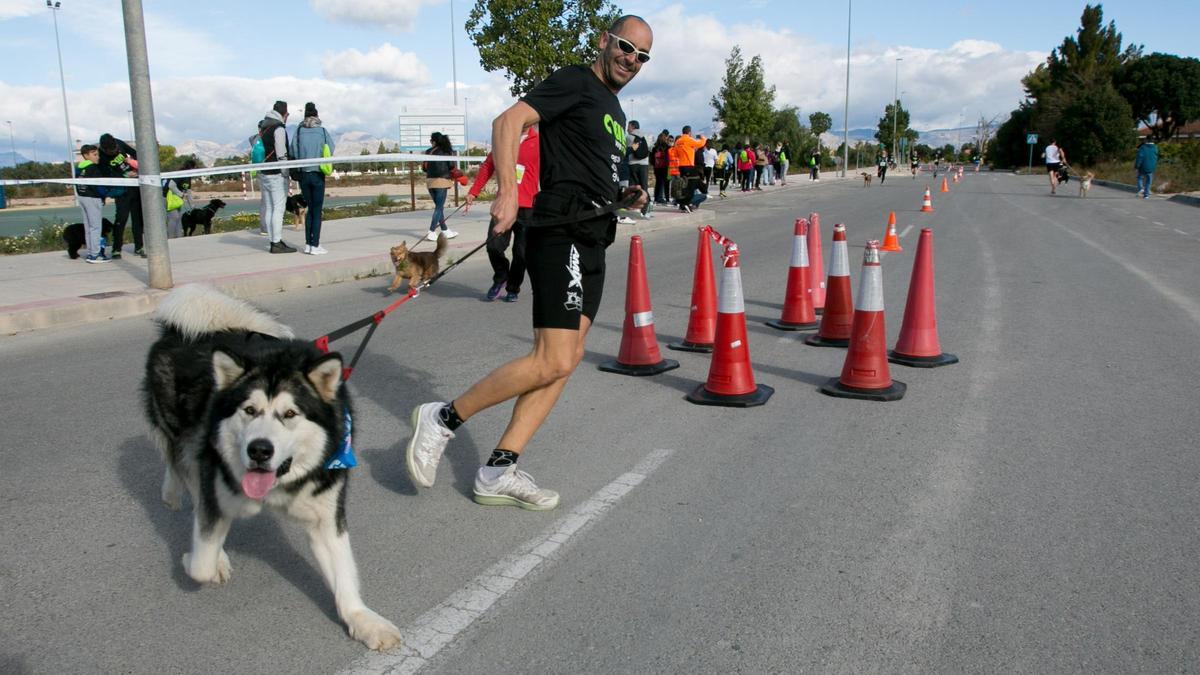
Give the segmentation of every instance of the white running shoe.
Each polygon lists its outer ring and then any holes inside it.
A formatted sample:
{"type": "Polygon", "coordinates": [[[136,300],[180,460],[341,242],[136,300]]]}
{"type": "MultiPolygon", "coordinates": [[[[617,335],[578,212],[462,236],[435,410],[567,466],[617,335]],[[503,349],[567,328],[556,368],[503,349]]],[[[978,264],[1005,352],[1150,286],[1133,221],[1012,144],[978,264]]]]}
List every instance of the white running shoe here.
{"type": "Polygon", "coordinates": [[[450,439],[454,438],[455,434],[444,426],[438,416],[439,410],[447,404],[440,402],[432,402],[417,406],[412,413],[413,435],[406,449],[407,468],[414,483],[423,487],[432,487],[436,478],[436,470],[441,457],[450,439]]]}
{"type": "Polygon", "coordinates": [[[310,254],[315,255],[323,255],[328,253],[328,250],[319,245],[311,247],[310,254]]]}
{"type": "Polygon", "coordinates": [[[490,483],[483,482],[477,472],[474,489],[474,501],[482,505],[505,506],[516,506],[525,510],[540,511],[548,511],[556,508],[559,502],[559,493],[550,490],[538,488],[529,474],[519,470],[513,465],[494,482],[490,483]]]}
{"type": "Polygon", "coordinates": [[[429,241],[436,241],[438,237],[438,233],[436,230],[432,230],[426,235],[425,239],[429,241]]]}
{"type": "Polygon", "coordinates": [[[634,221],[631,217],[625,216],[619,217],[617,223],[626,225],[630,224],[634,224],[634,221]]]}
{"type": "Polygon", "coordinates": [[[451,229],[445,229],[444,232],[446,238],[451,239],[457,237],[459,233],[451,229]]]}
{"type": "Polygon", "coordinates": [[[306,254],[310,254],[312,253],[312,249],[311,245],[305,245],[304,251],[302,251],[306,254]]]}

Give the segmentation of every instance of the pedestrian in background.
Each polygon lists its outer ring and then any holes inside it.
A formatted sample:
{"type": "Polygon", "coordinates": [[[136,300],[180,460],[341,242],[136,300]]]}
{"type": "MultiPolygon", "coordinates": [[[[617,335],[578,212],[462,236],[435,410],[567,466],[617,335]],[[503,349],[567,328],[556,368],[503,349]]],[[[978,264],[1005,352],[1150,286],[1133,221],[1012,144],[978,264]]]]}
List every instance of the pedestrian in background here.
{"type": "MultiPolygon", "coordinates": [[[[532,208],[540,185],[540,138],[535,125],[528,128],[521,138],[515,168],[516,185],[518,193],[518,207],[517,218],[510,230],[500,233],[488,229],[486,250],[493,269],[493,283],[484,296],[487,301],[495,301],[502,289],[506,291],[504,302],[517,302],[526,271],[525,254],[526,231],[532,217],[532,208]],[[512,258],[511,265],[505,254],[511,239],[512,245],[512,258]]],[[[489,153],[480,167],[474,183],[465,196],[467,211],[495,171],[494,155],[489,153]]]]}
{"type": "MultiPolygon", "coordinates": [[[[78,202],[83,214],[85,242],[87,248],[86,263],[107,263],[111,260],[105,255],[101,247],[102,233],[102,210],[105,192],[104,186],[94,185],[76,184],[75,189],[78,202]]],[[[82,160],[78,163],[76,175],[80,178],[104,178],[102,168],[97,162],[100,158],[97,146],[88,144],[81,147],[80,152],[82,160]]]]}
{"type": "MultiPolygon", "coordinates": [[[[300,192],[307,205],[305,220],[305,246],[304,253],[312,255],[321,255],[329,252],[320,245],[323,203],[325,192],[325,174],[319,165],[302,167],[300,171],[300,192]]],[[[324,128],[314,103],[305,103],[304,118],[293,134],[289,148],[289,155],[295,159],[309,159],[322,157],[327,146],[330,155],[334,153],[335,145],[333,140],[324,128]]]]}
{"type": "MultiPolygon", "coordinates": [[[[648,192],[650,188],[648,176],[650,157],[650,149],[646,138],[640,134],[640,124],[635,120],[627,124],[626,145],[626,155],[629,167],[629,187],[639,187],[648,192]]],[[[640,212],[644,220],[652,217],[649,211],[651,205],[648,199],[646,204],[640,212]]]]}
{"type": "Polygon", "coordinates": [[[1135,169],[1137,173],[1137,191],[1144,199],[1148,199],[1151,191],[1153,174],[1156,169],[1158,154],[1157,146],[1151,138],[1145,138],[1138,148],[1135,160],[1135,169]]]}
{"type": "MultiPolygon", "coordinates": [[[[176,178],[166,180],[163,190],[166,210],[166,221],[168,238],[178,238],[183,236],[182,220],[183,208],[186,204],[189,210],[193,208],[191,189],[192,178],[176,178]]],[[[181,165],[181,170],[189,170],[197,168],[195,160],[189,158],[181,165]]]]}
{"type": "MultiPolygon", "coordinates": [[[[124,240],[125,224],[130,221],[135,254],[144,257],[143,238],[143,218],[139,191],[138,187],[111,186],[106,189],[106,194],[114,200],[116,207],[112,236],[112,259],[120,259],[124,240]]],[[[97,162],[101,177],[134,178],[138,176],[136,150],[126,142],[106,133],[100,137],[97,162]]]]}
{"type": "Polygon", "coordinates": [[[716,161],[717,159],[717,152],[714,147],[711,139],[708,139],[704,147],[703,154],[704,176],[704,182],[706,186],[714,182],[716,161]]]}
{"type": "Polygon", "coordinates": [[[754,163],[754,190],[761,191],[767,164],[768,164],[766,152],[761,144],[755,146],[754,151],[755,158],[754,163]]]}
{"type": "Polygon", "coordinates": [[[1051,138],[1050,142],[1044,150],[1043,154],[1051,187],[1051,194],[1056,194],[1056,190],[1058,183],[1058,174],[1060,169],[1067,161],[1064,153],[1057,145],[1056,138],[1051,138]]]}
{"type": "Polygon", "coordinates": [[[658,136],[652,151],[652,157],[655,180],[654,193],[654,204],[659,205],[669,204],[669,173],[671,145],[669,141],[670,134],[665,128],[658,136]]]}
{"type": "MultiPolygon", "coordinates": [[[[286,209],[288,175],[278,169],[260,171],[260,187],[262,191],[262,199],[260,205],[260,219],[270,241],[269,253],[276,254],[296,252],[295,248],[291,247],[282,240],[283,221],[286,209]]],[[[288,160],[288,140],[286,130],[286,121],[289,113],[286,101],[278,100],[259,123],[257,136],[250,139],[253,146],[256,141],[261,141],[265,153],[264,162],[271,163],[288,160]]]]}
{"type": "MultiPolygon", "coordinates": [[[[459,236],[457,232],[447,227],[445,222],[444,207],[448,191],[454,182],[450,179],[451,161],[434,160],[425,162],[423,166],[426,173],[427,189],[434,203],[434,208],[427,240],[437,241],[439,230],[449,239],[459,236]]],[[[425,154],[450,156],[454,154],[449,137],[439,132],[432,132],[430,139],[431,146],[425,154]]]]}
{"type": "Polygon", "coordinates": [[[876,158],[877,170],[877,176],[880,180],[880,184],[882,185],[886,178],[886,174],[888,167],[888,152],[882,148],[876,158]]]}
{"type": "Polygon", "coordinates": [[[780,143],[778,151],[780,163],[780,176],[782,185],[787,185],[787,176],[790,164],[791,151],[789,146],[785,143],[780,143]]]}

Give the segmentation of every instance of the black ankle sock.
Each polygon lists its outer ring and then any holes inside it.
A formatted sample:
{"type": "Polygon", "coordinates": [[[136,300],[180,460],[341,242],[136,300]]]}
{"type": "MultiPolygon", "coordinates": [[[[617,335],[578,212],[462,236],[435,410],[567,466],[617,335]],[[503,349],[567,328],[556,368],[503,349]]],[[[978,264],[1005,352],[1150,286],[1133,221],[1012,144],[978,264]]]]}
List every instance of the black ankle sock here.
{"type": "Polygon", "coordinates": [[[453,431],[458,429],[464,422],[460,417],[452,401],[439,410],[438,414],[441,421],[449,430],[453,431]]]}
{"type": "Polygon", "coordinates": [[[514,465],[518,460],[520,456],[518,453],[502,449],[495,449],[485,465],[491,467],[506,467],[514,465]]]}

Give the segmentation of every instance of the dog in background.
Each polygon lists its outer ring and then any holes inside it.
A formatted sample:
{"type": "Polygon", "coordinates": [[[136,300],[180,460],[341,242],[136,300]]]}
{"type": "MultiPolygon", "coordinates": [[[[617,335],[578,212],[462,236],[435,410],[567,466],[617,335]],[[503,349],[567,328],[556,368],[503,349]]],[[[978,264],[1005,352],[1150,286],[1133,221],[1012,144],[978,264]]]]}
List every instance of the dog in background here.
{"type": "Polygon", "coordinates": [[[864,180],[864,187],[870,187],[872,180],[872,175],[866,172],[861,172],[860,174],[864,180]]]}
{"type": "MultiPolygon", "coordinates": [[[[65,226],[63,231],[62,238],[66,246],[66,250],[70,259],[78,259],[80,256],[78,250],[85,245],[86,241],[83,223],[74,223],[65,226]]],[[[113,228],[113,223],[106,218],[103,218],[101,236],[105,238],[110,238],[113,228]]]]}
{"type": "Polygon", "coordinates": [[[404,242],[390,249],[390,257],[396,269],[395,277],[386,292],[391,293],[398,288],[402,279],[408,278],[408,285],[406,290],[426,282],[438,273],[440,266],[439,258],[446,248],[446,238],[443,233],[439,233],[435,249],[427,252],[413,252],[408,249],[408,245],[404,242]]]}
{"type": "Polygon", "coordinates": [[[205,206],[198,209],[193,209],[183,214],[181,219],[184,236],[192,236],[198,226],[203,226],[204,235],[211,234],[212,220],[218,210],[226,206],[225,202],[219,199],[213,199],[205,206]]]}
{"type": "Polygon", "coordinates": [[[151,435],[167,464],[160,496],[169,508],[180,509],[185,493],[191,496],[193,520],[190,551],[181,557],[185,573],[199,584],[219,585],[231,579],[231,562],[224,546],[234,520],[259,514],[265,507],[288,515],[306,528],[313,555],[351,637],[378,651],[398,646],[402,637],[396,626],[364,604],[347,528],[346,491],[351,472],[340,459],[350,449],[352,409],[342,375],[344,362],[338,353],[323,353],[309,340],[296,339],[291,329],[264,312],[207,286],[192,284],[173,289],[155,311],[160,333],[149,352],[142,392],[151,435]]]}
{"type": "Polygon", "coordinates": [[[1094,173],[1089,171],[1081,176],[1079,179],[1080,186],[1079,187],[1079,196],[1082,198],[1086,197],[1088,192],[1090,189],[1092,181],[1094,177],[1094,173]]]}
{"type": "Polygon", "coordinates": [[[294,216],[293,229],[300,229],[304,226],[308,205],[306,200],[299,194],[287,196],[285,209],[289,213],[294,216]]]}

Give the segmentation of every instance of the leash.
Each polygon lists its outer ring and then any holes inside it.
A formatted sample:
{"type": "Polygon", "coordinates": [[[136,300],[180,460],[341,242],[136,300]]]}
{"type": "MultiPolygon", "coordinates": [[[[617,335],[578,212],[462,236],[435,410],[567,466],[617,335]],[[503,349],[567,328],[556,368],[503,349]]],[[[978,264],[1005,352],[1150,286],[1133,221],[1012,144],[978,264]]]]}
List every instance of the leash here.
{"type": "MultiPolygon", "coordinates": [[[[447,216],[445,216],[439,221],[439,225],[445,226],[447,220],[448,220],[458,213],[458,211],[462,209],[466,206],[466,202],[464,201],[447,216]]],[[[416,242],[409,247],[410,251],[418,246],[425,241],[430,241],[425,237],[420,237],[416,242]]]]}
{"type": "Polygon", "coordinates": [[[381,322],[391,313],[420,294],[421,290],[430,287],[451,270],[486,246],[486,240],[431,278],[415,287],[410,287],[405,296],[369,316],[352,322],[314,340],[315,346],[324,353],[330,352],[330,343],[356,332],[365,327],[369,328],[358,346],[348,366],[342,368],[342,380],[348,380],[367,345],[381,322]]]}

